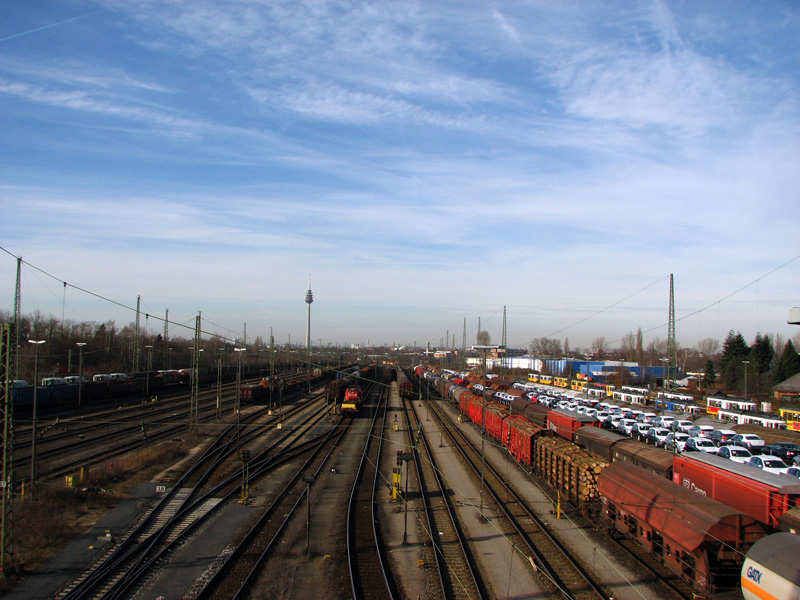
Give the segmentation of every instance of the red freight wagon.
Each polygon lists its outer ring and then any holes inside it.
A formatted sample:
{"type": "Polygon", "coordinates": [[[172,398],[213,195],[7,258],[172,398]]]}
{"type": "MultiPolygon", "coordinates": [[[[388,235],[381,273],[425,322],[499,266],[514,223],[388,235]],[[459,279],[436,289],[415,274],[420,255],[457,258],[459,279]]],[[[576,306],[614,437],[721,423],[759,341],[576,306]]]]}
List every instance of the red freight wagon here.
{"type": "Polygon", "coordinates": [[[750,546],[765,535],[764,526],[749,514],[709,498],[692,497],[692,493],[654,474],[627,463],[612,463],[599,474],[597,480],[598,490],[603,499],[604,517],[615,529],[636,542],[648,551],[652,557],[665,565],[703,595],[734,591],[737,587],[743,561],[750,546]]]}
{"type": "Polygon", "coordinates": [[[410,381],[401,367],[397,366],[396,369],[396,374],[399,392],[400,396],[403,398],[411,398],[413,391],[413,387],[410,381]]]}
{"type": "Polygon", "coordinates": [[[504,391],[508,389],[512,386],[513,382],[503,379],[496,378],[486,382],[487,386],[498,391],[504,391]]]}
{"type": "Polygon", "coordinates": [[[240,386],[240,400],[243,402],[259,402],[265,400],[269,394],[269,388],[258,384],[250,385],[252,384],[244,384],[240,386]]]}
{"type": "Polygon", "coordinates": [[[519,462],[527,466],[533,465],[535,439],[540,435],[547,430],[532,423],[524,417],[517,415],[510,415],[504,422],[505,435],[506,443],[513,457],[519,462]]]}
{"type": "Polygon", "coordinates": [[[506,409],[495,404],[491,404],[486,406],[485,416],[486,420],[486,430],[489,435],[503,444],[504,442],[502,435],[503,431],[503,421],[507,418],[509,413],[506,409]]]}
{"type": "Polygon", "coordinates": [[[463,387],[457,386],[451,390],[451,395],[459,404],[460,411],[464,414],[469,415],[471,414],[472,406],[475,404],[480,404],[481,398],[469,390],[463,387]]]}
{"type": "Polygon", "coordinates": [[[779,520],[781,516],[793,507],[800,506],[800,482],[793,482],[790,478],[766,472],[754,467],[734,462],[727,459],[704,453],[697,453],[692,456],[678,455],[674,456],[673,481],[701,495],[715,499],[750,515],[776,529],[780,526],[779,520]]]}
{"type": "Polygon", "coordinates": [[[547,427],[547,417],[549,409],[542,405],[531,402],[525,398],[521,397],[512,401],[509,406],[511,414],[518,414],[524,416],[533,423],[543,428],[547,427]]]}
{"type": "Polygon", "coordinates": [[[611,462],[628,462],[653,473],[663,478],[671,479],[673,474],[673,454],[663,449],[651,447],[644,443],[634,440],[629,440],[625,442],[619,442],[611,448],[611,462]]]}
{"type": "Polygon", "coordinates": [[[618,444],[634,443],[633,439],[610,430],[603,429],[596,426],[590,425],[582,427],[575,432],[573,441],[578,445],[610,462],[613,460],[612,449],[618,444]]]}
{"type": "Polygon", "coordinates": [[[474,423],[479,427],[481,427],[483,423],[484,404],[482,398],[478,395],[470,405],[469,416],[470,420],[474,423]]]}
{"type": "Polygon", "coordinates": [[[549,411],[547,417],[547,427],[561,437],[572,442],[574,431],[583,426],[597,424],[594,418],[578,413],[555,409],[549,411]]]}

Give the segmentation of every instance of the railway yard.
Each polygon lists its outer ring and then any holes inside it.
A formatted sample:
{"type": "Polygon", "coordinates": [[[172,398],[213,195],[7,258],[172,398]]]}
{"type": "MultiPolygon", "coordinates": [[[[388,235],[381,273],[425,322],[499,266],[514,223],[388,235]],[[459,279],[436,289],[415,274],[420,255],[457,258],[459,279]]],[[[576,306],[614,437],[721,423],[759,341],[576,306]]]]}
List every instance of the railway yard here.
{"type": "MultiPolygon", "coordinates": [[[[159,449],[170,458],[47,562],[26,571],[6,596],[12,599],[177,598],[576,598],[742,598],[739,575],[748,547],[771,531],[757,519],[671,483],[672,455],[663,450],[652,460],[638,450],[622,463],[602,452],[618,443],[592,419],[546,410],[529,401],[521,412],[508,405],[476,403],[462,380],[423,367],[406,371],[394,365],[370,364],[299,380],[274,404],[251,386],[226,385],[199,393],[197,432],[190,433],[185,415],[189,400],[185,392],[163,393],[157,401],[121,403],[58,419],[38,444],[35,464],[31,464],[29,429],[18,429],[15,459],[17,473],[34,473],[39,484],[80,486],[87,471],[113,468],[114,460],[159,449]],[[661,527],[643,515],[668,505],[669,516],[661,527]],[[645,462],[668,464],[668,473],[638,473],[645,462]],[[621,499],[640,480],[648,482],[636,498],[621,499]]],[[[800,489],[796,484],[786,497],[797,507],[800,489]]]]}

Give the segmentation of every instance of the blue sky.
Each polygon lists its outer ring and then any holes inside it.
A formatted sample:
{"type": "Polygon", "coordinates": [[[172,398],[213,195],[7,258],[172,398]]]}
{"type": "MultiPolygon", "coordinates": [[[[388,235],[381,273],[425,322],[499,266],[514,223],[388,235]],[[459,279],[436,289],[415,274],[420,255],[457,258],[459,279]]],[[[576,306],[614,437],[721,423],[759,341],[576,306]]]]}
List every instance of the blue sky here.
{"type": "Polygon", "coordinates": [[[501,339],[503,306],[507,307],[508,343],[517,346],[548,335],[586,348],[597,335],[612,343],[641,327],[647,339],[667,336],[670,273],[674,273],[678,341],[684,346],[737,329],[750,341],[757,331],[793,336],[798,331],[785,323],[790,307],[800,304],[800,148],[800,6],[790,2],[399,2],[111,1],[5,2],[0,5],[0,170],[1,309],[12,310],[17,255],[31,264],[23,269],[23,309],[79,321],[131,323],[134,313],[61,284],[65,282],[132,308],[141,295],[143,311],[186,324],[202,310],[205,330],[232,337],[274,334],[278,342],[304,339],[308,276],[313,277],[312,338],[327,343],[439,344],[449,332],[459,345],[465,317],[471,344],[480,318],[496,343],[501,339]]]}

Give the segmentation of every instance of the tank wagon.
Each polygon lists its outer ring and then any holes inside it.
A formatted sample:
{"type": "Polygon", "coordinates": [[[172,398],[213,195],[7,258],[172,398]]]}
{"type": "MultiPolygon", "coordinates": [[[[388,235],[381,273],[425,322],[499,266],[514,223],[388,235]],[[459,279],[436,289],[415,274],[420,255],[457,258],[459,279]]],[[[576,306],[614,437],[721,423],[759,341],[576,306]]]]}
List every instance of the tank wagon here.
{"type": "Polygon", "coordinates": [[[763,600],[767,599],[800,600],[800,564],[797,559],[800,549],[800,536],[783,532],[763,537],[751,547],[742,566],[740,578],[742,593],[745,600],[763,600]]]}

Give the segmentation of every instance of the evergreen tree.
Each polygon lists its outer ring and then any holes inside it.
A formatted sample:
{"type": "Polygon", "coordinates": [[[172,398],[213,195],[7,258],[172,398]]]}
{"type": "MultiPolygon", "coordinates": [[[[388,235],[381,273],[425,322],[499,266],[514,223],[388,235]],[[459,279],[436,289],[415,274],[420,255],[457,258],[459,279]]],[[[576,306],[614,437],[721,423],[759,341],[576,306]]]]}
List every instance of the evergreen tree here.
{"type": "Polygon", "coordinates": [[[743,380],[744,374],[742,361],[747,360],[750,353],[750,349],[741,333],[731,330],[723,343],[723,348],[722,357],[720,361],[721,377],[726,387],[731,390],[741,390],[743,387],[743,380]]]}
{"type": "Polygon", "coordinates": [[[709,358],[705,366],[704,380],[704,387],[708,388],[713,385],[716,380],[716,374],[714,370],[714,366],[713,361],[709,358]]]}
{"type": "Polygon", "coordinates": [[[791,340],[788,340],[784,348],[778,368],[777,379],[776,384],[788,379],[799,372],[800,372],[800,359],[791,340]]]}
{"type": "Polygon", "coordinates": [[[769,388],[770,384],[769,377],[770,366],[775,353],[772,342],[769,336],[758,333],[751,348],[750,355],[750,373],[754,374],[753,380],[756,393],[769,388]]]}

